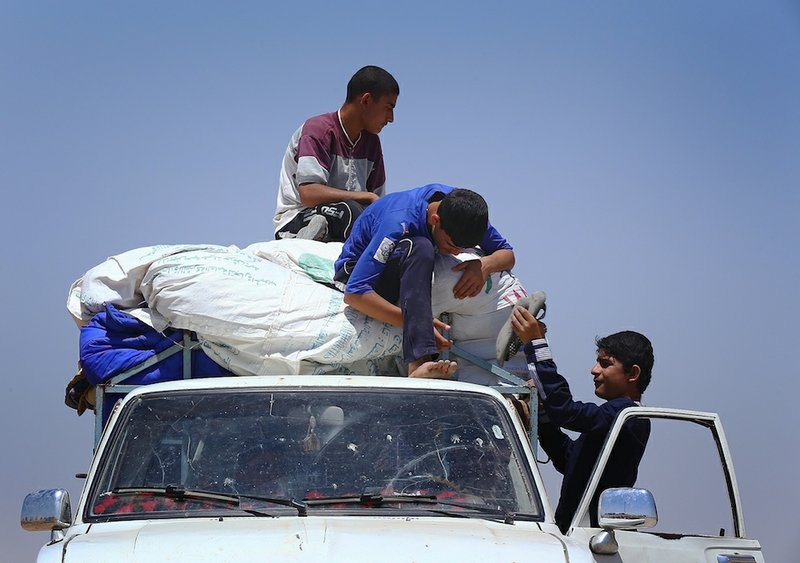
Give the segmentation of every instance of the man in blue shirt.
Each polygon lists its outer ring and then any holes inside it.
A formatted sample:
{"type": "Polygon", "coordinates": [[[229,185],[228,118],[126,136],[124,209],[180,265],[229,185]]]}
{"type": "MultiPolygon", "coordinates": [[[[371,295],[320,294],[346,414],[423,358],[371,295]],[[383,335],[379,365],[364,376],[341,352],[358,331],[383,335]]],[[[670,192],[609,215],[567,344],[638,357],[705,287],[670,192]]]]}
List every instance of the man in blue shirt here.
{"type": "MultiPolygon", "coordinates": [[[[644,335],[631,331],[623,331],[596,340],[597,352],[596,362],[591,371],[597,396],[607,402],[600,404],[574,401],[567,381],[559,374],[545,337],[545,328],[526,310],[517,306],[512,313],[512,326],[523,343],[531,378],[537,388],[542,407],[539,423],[539,442],[557,470],[564,475],[555,520],[562,532],[566,533],[577,509],[607,435],[618,413],[628,407],[640,404],[641,396],[650,382],[654,360],[652,344],[644,335]],[[561,428],[581,433],[576,440],[571,439],[561,428]]],[[[634,486],[650,432],[650,420],[635,417],[626,422],[606,466],[590,506],[591,525],[597,527],[597,503],[601,492],[607,488],[634,486]]]]}
{"type": "Polygon", "coordinates": [[[437,329],[447,329],[442,322],[432,317],[431,304],[431,285],[435,253],[458,254],[464,248],[479,246],[485,254],[478,259],[461,263],[456,269],[464,272],[453,290],[455,297],[462,298],[477,295],[484,286],[486,278],[492,273],[512,269],[515,259],[512,247],[488,221],[488,206],[480,195],[472,191],[439,184],[430,184],[416,189],[388,194],[371,204],[357,220],[335,264],[335,280],[345,294],[345,303],[368,316],[403,328],[403,357],[409,368],[409,375],[416,377],[450,377],[456,369],[455,363],[432,362],[439,350],[449,346],[449,342],[437,329]]]}

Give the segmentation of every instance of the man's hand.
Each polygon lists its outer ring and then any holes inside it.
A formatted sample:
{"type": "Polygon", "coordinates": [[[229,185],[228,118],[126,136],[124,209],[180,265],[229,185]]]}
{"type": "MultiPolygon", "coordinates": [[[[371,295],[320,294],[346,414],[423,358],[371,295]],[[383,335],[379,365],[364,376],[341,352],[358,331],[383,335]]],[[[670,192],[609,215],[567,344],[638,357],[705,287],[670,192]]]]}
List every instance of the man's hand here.
{"type": "Polygon", "coordinates": [[[351,192],[356,197],[352,198],[358,203],[366,207],[379,199],[379,196],[373,192],[366,191],[364,192],[351,192]]]}
{"type": "Polygon", "coordinates": [[[434,336],[436,343],[437,349],[442,350],[451,348],[452,341],[446,338],[443,334],[443,332],[448,331],[451,327],[435,317],[433,320],[434,332],[434,336]]]}
{"type": "Polygon", "coordinates": [[[462,277],[455,285],[453,289],[454,298],[461,299],[478,295],[484,286],[488,274],[484,272],[482,260],[477,259],[464,261],[453,268],[453,271],[463,271],[462,277]]]}
{"type": "Polygon", "coordinates": [[[544,338],[545,332],[544,326],[526,309],[519,306],[515,306],[512,313],[511,322],[514,331],[523,343],[538,339],[544,338]]]}

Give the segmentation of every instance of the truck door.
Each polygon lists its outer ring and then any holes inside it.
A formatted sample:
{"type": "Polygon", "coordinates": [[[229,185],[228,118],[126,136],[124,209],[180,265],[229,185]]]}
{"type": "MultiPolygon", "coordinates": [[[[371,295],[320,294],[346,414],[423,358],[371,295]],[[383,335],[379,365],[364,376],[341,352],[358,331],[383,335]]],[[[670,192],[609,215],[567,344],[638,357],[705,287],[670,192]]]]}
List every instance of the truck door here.
{"type": "Polygon", "coordinates": [[[728,447],[718,414],[662,408],[633,407],[620,413],[607,439],[567,535],[586,545],[598,539],[611,537],[611,548],[593,548],[595,561],[604,563],[630,561],[717,563],[764,563],[759,542],[746,537],[740,497],[728,447]],[[648,418],[651,422],[651,434],[641,463],[635,488],[648,489],[653,496],[658,515],[658,522],[651,528],[616,529],[602,537],[603,528],[590,526],[589,509],[598,483],[623,424],[634,417],[648,418]]]}

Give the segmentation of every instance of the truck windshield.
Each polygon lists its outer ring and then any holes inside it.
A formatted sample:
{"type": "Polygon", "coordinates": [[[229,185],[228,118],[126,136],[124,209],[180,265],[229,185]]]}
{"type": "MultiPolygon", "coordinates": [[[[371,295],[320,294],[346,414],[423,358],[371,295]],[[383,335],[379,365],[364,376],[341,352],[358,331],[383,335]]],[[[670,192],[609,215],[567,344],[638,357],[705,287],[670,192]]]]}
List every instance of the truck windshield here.
{"type": "Polygon", "coordinates": [[[87,521],[211,515],[287,515],[308,514],[345,512],[363,515],[400,512],[449,513],[431,503],[440,501],[460,516],[481,517],[488,513],[537,518],[542,513],[532,477],[522,460],[521,446],[503,405],[491,397],[469,392],[447,393],[423,390],[281,389],[244,390],[192,390],[142,396],[124,409],[101,459],[84,515],[87,521]],[[225,495],[224,503],[209,493],[225,495]]]}

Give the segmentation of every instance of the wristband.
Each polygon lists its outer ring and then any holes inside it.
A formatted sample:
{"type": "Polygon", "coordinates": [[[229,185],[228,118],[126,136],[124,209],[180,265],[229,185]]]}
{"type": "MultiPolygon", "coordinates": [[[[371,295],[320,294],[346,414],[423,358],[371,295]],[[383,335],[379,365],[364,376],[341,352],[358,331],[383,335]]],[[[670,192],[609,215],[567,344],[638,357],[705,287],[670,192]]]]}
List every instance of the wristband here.
{"type": "Polygon", "coordinates": [[[553,359],[547,340],[545,338],[533,340],[525,344],[524,349],[527,357],[533,356],[535,362],[539,362],[553,359]]]}

